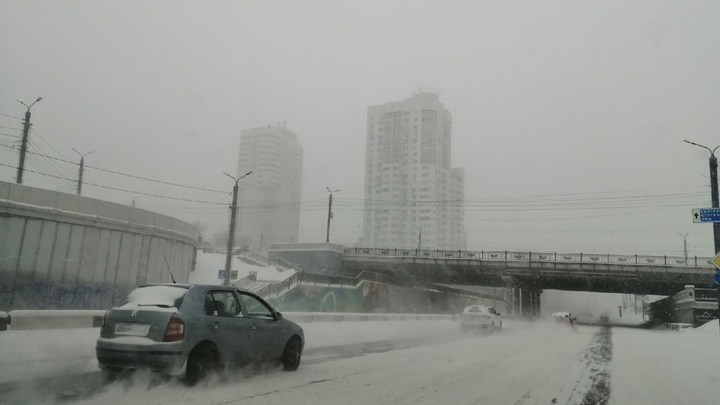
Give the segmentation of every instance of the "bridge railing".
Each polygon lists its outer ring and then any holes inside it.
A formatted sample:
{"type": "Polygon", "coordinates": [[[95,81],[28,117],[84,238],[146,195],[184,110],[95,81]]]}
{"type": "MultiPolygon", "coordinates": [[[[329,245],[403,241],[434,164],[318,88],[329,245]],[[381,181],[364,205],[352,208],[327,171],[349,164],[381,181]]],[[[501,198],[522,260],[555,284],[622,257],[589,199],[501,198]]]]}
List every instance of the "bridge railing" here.
{"type": "Polygon", "coordinates": [[[344,254],[350,256],[375,256],[408,257],[449,259],[464,259],[510,261],[535,261],[581,263],[597,263],[646,266],[675,266],[698,267],[712,267],[711,257],[699,257],[663,256],[633,255],[622,255],[583,253],[536,252],[522,251],[489,251],[447,250],[384,248],[359,248],[344,248],[344,254]]]}
{"type": "Polygon", "coordinates": [[[695,301],[700,302],[718,302],[718,294],[716,289],[712,289],[694,288],[695,296],[695,301]]]}

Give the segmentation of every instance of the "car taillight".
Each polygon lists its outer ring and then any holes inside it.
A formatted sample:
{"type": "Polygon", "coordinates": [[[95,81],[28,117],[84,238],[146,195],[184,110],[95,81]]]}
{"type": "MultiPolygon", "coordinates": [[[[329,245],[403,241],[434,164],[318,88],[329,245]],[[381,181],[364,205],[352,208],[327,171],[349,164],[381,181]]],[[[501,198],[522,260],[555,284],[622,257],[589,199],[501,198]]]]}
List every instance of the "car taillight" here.
{"type": "Polygon", "coordinates": [[[185,325],[183,320],[179,318],[173,316],[170,320],[166,329],[163,341],[166,342],[174,342],[179,341],[184,339],[185,333],[185,325]]]}

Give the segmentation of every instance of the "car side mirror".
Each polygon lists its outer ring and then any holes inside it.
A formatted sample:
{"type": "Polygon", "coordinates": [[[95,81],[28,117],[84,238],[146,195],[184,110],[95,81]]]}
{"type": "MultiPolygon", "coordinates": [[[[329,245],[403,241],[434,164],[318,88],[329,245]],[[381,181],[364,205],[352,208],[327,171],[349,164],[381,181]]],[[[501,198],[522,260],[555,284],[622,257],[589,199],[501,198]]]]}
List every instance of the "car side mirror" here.
{"type": "Polygon", "coordinates": [[[283,319],[283,316],[281,312],[275,312],[275,319],[279,321],[279,320],[283,319]]]}

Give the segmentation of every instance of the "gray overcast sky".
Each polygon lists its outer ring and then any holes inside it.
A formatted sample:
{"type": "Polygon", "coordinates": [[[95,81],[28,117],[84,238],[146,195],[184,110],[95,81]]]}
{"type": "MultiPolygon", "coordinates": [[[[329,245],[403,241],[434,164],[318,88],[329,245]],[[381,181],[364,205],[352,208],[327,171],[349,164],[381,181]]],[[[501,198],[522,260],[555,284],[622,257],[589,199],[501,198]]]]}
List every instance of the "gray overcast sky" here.
{"type": "MultiPolygon", "coordinates": [[[[681,143],[686,138],[714,146],[720,144],[720,24],[720,1],[617,1],[613,2],[347,1],[258,2],[236,1],[0,1],[0,7],[0,113],[21,118],[25,110],[15,99],[30,102],[40,95],[45,99],[33,107],[33,150],[77,160],[72,148],[93,152],[86,164],[172,182],[231,191],[231,182],[221,172],[235,172],[240,130],[285,121],[305,146],[303,200],[326,199],[325,186],[341,189],[332,232],[333,241],[350,244],[358,239],[363,216],[357,204],[363,197],[366,107],[405,98],[419,85],[440,89],[441,100],[453,115],[453,165],[465,167],[469,248],[668,254],[682,253],[681,232],[689,232],[690,255],[711,255],[711,226],[691,224],[690,208],[710,206],[706,152],[681,143]],[[576,201],[536,203],[538,197],[514,202],[510,211],[489,211],[487,199],[568,194],[576,201]],[[633,191],[621,194],[585,194],[601,191],[633,191]]],[[[226,229],[227,206],[139,197],[137,206],[208,224],[210,232],[226,229]]],[[[229,195],[160,185],[88,169],[84,181],[136,191],[229,204],[229,195]]],[[[324,241],[325,211],[323,204],[306,204],[301,219],[301,242],[324,241]]],[[[76,167],[31,154],[28,169],[74,178],[76,167]]],[[[86,185],[84,195],[129,204],[138,195],[86,185]]],[[[0,114],[0,145],[16,143],[22,121],[0,114]]],[[[73,192],[73,183],[28,173],[26,185],[73,192]]],[[[0,146],[0,164],[16,166],[17,152],[0,146]]],[[[0,180],[14,181],[14,170],[0,166],[0,180]]]]}

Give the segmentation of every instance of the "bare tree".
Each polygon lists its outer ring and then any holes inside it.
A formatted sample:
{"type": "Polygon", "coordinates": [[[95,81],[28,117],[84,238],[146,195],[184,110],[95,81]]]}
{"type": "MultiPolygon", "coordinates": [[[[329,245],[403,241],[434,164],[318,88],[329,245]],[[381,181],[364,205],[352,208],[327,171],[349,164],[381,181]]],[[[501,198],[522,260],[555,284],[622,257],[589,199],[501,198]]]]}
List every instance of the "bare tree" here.
{"type": "Polygon", "coordinates": [[[214,233],[213,238],[213,243],[215,247],[226,247],[228,241],[229,233],[226,231],[220,231],[222,232],[218,232],[214,233]]]}
{"type": "Polygon", "coordinates": [[[207,228],[206,224],[200,221],[201,220],[197,220],[192,223],[192,224],[196,231],[198,236],[198,242],[201,247],[205,246],[206,240],[205,235],[204,235],[207,228]]]}

